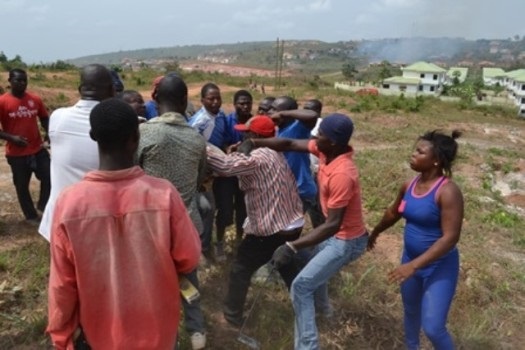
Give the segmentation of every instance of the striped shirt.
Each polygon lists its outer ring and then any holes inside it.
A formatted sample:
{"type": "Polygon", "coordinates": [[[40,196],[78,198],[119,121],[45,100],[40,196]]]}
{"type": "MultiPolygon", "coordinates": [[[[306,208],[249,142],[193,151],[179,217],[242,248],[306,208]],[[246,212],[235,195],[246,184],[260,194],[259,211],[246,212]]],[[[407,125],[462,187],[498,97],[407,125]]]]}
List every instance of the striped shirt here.
{"type": "Polygon", "coordinates": [[[261,236],[268,236],[288,228],[303,217],[302,207],[294,177],[283,155],[268,148],[258,148],[252,151],[250,156],[235,152],[227,155],[217,148],[207,144],[208,165],[220,176],[238,176],[240,188],[245,192],[245,200],[247,212],[247,218],[244,224],[245,233],[261,236]]]}

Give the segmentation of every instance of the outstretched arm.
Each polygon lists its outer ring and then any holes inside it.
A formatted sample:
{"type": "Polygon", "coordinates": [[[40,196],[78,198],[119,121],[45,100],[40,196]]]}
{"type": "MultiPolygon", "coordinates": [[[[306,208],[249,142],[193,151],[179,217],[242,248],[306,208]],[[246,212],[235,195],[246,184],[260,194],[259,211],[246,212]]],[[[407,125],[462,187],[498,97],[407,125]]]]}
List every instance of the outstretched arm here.
{"type": "Polygon", "coordinates": [[[261,147],[266,147],[274,150],[279,152],[290,151],[305,152],[309,152],[308,147],[308,142],[311,140],[303,140],[284,138],[277,138],[251,138],[244,141],[238,148],[238,152],[244,153],[245,155],[249,155],[253,149],[261,147]]]}
{"type": "Polygon", "coordinates": [[[293,119],[301,121],[303,124],[311,130],[315,127],[317,120],[319,116],[315,111],[304,109],[297,109],[295,110],[289,110],[277,112],[271,115],[272,120],[276,121],[277,120],[284,120],[293,119]]]}

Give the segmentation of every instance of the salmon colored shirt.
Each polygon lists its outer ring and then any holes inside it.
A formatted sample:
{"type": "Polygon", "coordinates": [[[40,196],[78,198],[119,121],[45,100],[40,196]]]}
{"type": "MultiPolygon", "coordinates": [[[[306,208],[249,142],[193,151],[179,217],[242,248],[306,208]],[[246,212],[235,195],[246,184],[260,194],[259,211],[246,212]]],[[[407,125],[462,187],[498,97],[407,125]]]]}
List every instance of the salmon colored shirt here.
{"type": "Polygon", "coordinates": [[[82,181],[64,190],[58,198],[54,214],[51,235],[51,264],[49,286],[49,322],[47,330],[56,349],[73,349],[73,333],[80,325],[92,349],[171,349],[175,347],[180,311],[180,300],[178,274],[189,273],[197,267],[200,254],[200,242],[198,234],[177,191],[168,181],[148,176],[138,167],[117,171],[95,171],[87,173],[82,181]]]}
{"type": "Polygon", "coordinates": [[[361,192],[358,170],[352,159],[353,154],[352,150],[335,158],[328,164],[326,164],[326,156],[318,150],[315,140],[311,140],[308,144],[308,148],[311,153],[319,158],[319,163],[318,180],[320,200],[323,215],[327,218],[328,209],[337,209],[346,207],[345,213],[343,219],[340,229],[335,235],[336,238],[346,240],[356,238],[364,234],[366,230],[362,213],[361,192]]]}

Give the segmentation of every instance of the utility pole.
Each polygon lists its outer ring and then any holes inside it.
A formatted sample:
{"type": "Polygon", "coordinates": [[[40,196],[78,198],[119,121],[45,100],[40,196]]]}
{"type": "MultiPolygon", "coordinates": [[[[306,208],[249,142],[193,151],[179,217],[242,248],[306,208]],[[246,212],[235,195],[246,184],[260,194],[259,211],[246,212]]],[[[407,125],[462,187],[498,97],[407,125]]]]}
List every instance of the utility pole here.
{"type": "Polygon", "coordinates": [[[279,40],[279,38],[277,38],[276,43],[276,56],[275,77],[275,89],[276,91],[280,90],[282,75],[283,62],[284,50],[284,40],[279,40]]]}

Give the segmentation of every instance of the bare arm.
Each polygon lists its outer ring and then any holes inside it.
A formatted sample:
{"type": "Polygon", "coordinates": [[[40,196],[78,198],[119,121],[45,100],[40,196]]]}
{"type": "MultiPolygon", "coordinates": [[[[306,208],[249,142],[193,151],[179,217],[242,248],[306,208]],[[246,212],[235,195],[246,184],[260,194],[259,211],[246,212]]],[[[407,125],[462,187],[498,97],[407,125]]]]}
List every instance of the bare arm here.
{"type": "Polygon", "coordinates": [[[340,229],[344,216],[347,207],[333,209],[329,208],[328,211],[327,219],[324,223],[291,243],[295,249],[299,250],[304,248],[313,246],[327,239],[337,233],[340,229]]]}
{"type": "Polygon", "coordinates": [[[303,140],[284,138],[275,138],[251,138],[244,141],[238,148],[238,152],[245,153],[243,154],[249,155],[254,148],[265,147],[272,149],[279,152],[290,151],[305,152],[309,152],[308,148],[308,144],[309,140],[303,140]]]}
{"type": "Polygon", "coordinates": [[[403,198],[405,192],[408,186],[408,182],[402,185],[399,191],[395,200],[385,211],[382,218],[378,224],[374,227],[370,235],[368,243],[368,250],[372,250],[375,246],[376,240],[380,233],[392,226],[402,217],[398,210],[400,204],[403,198]]]}
{"type": "Polygon", "coordinates": [[[462,193],[455,183],[449,182],[441,188],[437,202],[441,210],[441,226],[443,235],[426,251],[414,260],[400,266],[389,274],[389,280],[392,282],[402,282],[414,274],[417,270],[426,266],[446,254],[456,245],[459,240],[464,212],[464,205],[462,193]]]}
{"type": "Polygon", "coordinates": [[[304,109],[298,109],[294,110],[281,111],[273,114],[271,117],[273,120],[278,119],[293,119],[298,120],[311,130],[315,127],[317,120],[319,116],[315,111],[304,109]]]}
{"type": "Polygon", "coordinates": [[[19,147],[25,147],[29,144],[26,138],[22,136],[16,135],[11,134],[3,131],[0,131],[0,139],[2,139],[12,143],[19,147]]]}

